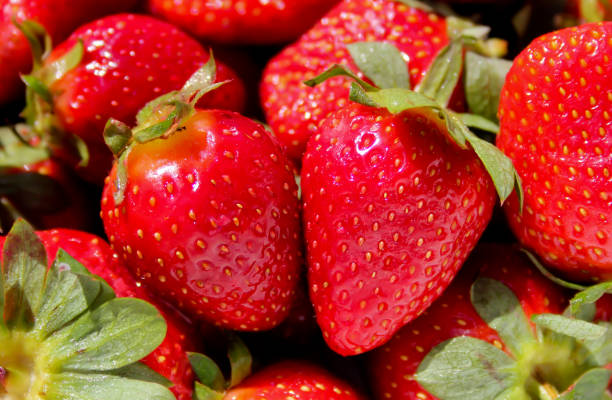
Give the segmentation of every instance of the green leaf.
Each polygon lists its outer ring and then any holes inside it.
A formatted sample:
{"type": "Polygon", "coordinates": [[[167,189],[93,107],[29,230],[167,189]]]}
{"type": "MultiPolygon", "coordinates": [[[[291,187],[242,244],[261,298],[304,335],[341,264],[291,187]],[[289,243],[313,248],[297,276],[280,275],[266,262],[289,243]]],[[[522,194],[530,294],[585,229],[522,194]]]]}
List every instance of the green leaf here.
{"type": "Polygon", "coordinates": [[[33,65],[35,69],[40,67],[43,61],[48,55],[52,49],[52,39],[43,26],[36,21],[30,20],[19,22],[14,18],[11,19],[13,23],[24,35],[29,43],[32,54],[33,61],[33,65]]]}
{"type": "Polygon", "coordinates": [[[154,383],[126,378],[118,376],[101,374],[60,373],[62,374],[54,374],[49,377],[49,381],[45,398],[51,400],[118,400],[135,399],[158,400],[175,400],[174,395],[164,386],[154,383]]]}
{"type": "Polygon", "coordinates": [[[62,366],[64,371],[106,371],[120,368],[141,359],[153,351],[163,340],[166,334],[166,324],[164,319],[156,308],[143,300],[132,298],[118,298],[106,302],[96,309],[83,315],[73,324],[57,332],[48,339],[53,345],[52,360],[62,366]]]}
{"type": "Polygon", "coordinates": [[[516,381],[515,362],[503,351],[488,343],[471,337],[456,337],[437,345],[422,361],[417,370],[416,379],[428,392],[438,398],[446,400],[486,399],[493,399],[512,387],[516,381]]]}
{"type": "Polygon", "coordinates": [[[113,198],[116,206],[122,203],[125,195],[125,191],[127,184],[127,166],[128,156],[130,152],[131,147],[128,147],[120,156],[116,162],[117,166],[115,181],[115,190],[113,194],[113,198]]]}
{"type": "Polygon", "coordinates": [[[499,125],[492,121],[486,118],[479,115],[468,113],[456,114],[462,122],[467,126],[471,128],[476,128],[488,132],[492,133],[496,135],[499,133],[499,125]]]}
{"type": "Polygon", "coordinates": [[[468,50],[465,57],[465,71],[464,82],[466,98],[470,111],[493,121],[498,121],[497,114],[499,103],[500,94],[507,74],[513,62],[504,59],[485,57],[468,50]]]}
{"type": "Polygon", "coordinates": [[[105,143],[116,157],[123,151],[129,142],[132,136],[132,131],[129,126],[117,120],[110,118],[106,123],[103,134],[105,143]]]}
{"type": "Polygon", "coordinates": [[[346,67],[341,65],[336,64],[331,67],[316,77],[312,79],[302,82],[308,86],[313,87],[333,77],[342,76],[351,78],[361,85],[365,90],[370,91],[374,91],[378,89],[374,86],[373,86],[361,79],[355,74],[346,67]]]}
{"type": "Polygon", "coordinates": [[[46,84],[41,80],[37,77],[33,75],[21,75],[21,79],[25,84],[31,91],[39,96],[46,102],[49,104],[52,104],[53,99],[50,91],[46,84]]]}
{"type": "Polygon", "coordinates": [[[221,371],[217,365],[212,359],[205,355],[197,353],[188,353],[188,358],[193,369],[200,382],[205,386],[215,391],[223,391],[226,387],[225,379],[221,371]]]}
{"type": "Polygon", "coordinates": [[[33,326],[34,321],[42,302],[47,263],[45,248],[31,226],[25,221],[20,219],[15,222],[5,241],[3,252],[4,292],[5,296],[4,311],[5,322],[10,327],[17,327],[29,329],[33,326]]]}
{"type": "Polygon", "coordinates": [[[570,301],[570,309],[573,314],[577,314],[582,306],[588,304],[592,304],[598,301],[604,294],[608,293],[612,293],[612,281],[607,281],[589,287],[585,289],[574,295],[574,296],[570,301]]]}
{"type": "Polygon", "coordinates": [[[359,42],[346,45],[355,63],[362,72],[380,88],[403,88],[410,89],[410,77],[408,72],[407,61],[402,54],[393,44],[386,42],[359,42]]]}
{"type": "Polygon", "coordinates": [[[448,45],[441,49],[426,72],[420,83],[416,88],[416,91],[423,94],[428,97],[435,100],[441,105],[445,107],[447,106],[458,83],[463,65],[463,46],[461,41],[453,41],[448,45]]]}
{"type": "Polygon", "coordinates": [[[472,304],[482,319],[492,328],[497,331],[501,339],[515,356],[518,357],[526,352],[525,349],[532,349],[536,340],[527,318],[523,310],[517,297],[507,286],[500,282],[489,278],[478,278],[471,287],[470,294],[472,304]]]}
{"type": "Polygon", "coordinates": [[[64,267],[56,260],[47,274],[47,281],[42,305],[36,319],[34,329],[38,334],[41,339],[45,339],[51,334],[60,329],[75,318],[85,312],[90,305],[99,294],[100,290],[100,283],[86,276],[74,274],[64,267]]]}
{"type": "Polygon", "coordinates": [[[49,150],[41,146],[39,147],[31,146],[20,139],[15,127],[0,127],[0,168],[4,167],[12,168],[37,163],[50,158],[49,150]]]}
{"type": "Polygon", "coordinates": [[[606,333],[606,328],[589,322],[565,317],[557,314],[539,314],[535,315],[532,315],[531,320],[539,326],[539,327],[548,329],[554,332],[578,339],[579,340],[593,340],[600,337],[606,333]]]}
{"type": "Polygon", "coordinates": [[[190,97],[197,92],[203,90],[212,85],[213,85],[216,78],[216,65],[212,50],[211,48],[209,59],[205,65],[200,68],[189,78],[181,89],[181,93],[185,93],[187,97],[190,97]]]}
{"type": "Polygon", "coordinates": [[[147,103],[138,113],[136,117],[137,125],[144,125],[148,123],[150,124],[155,112],[158,111],[161,106],[170,104],[174,101],[178,99],[180,91],[172,91],[156,98],[147,103]]]}
{"type": "Polygon", "coordinates": [[[112,370],[108,371],[108,374],[140,381],[144,381],[158,384],[168,388],[173,387],[173,382],[141,362],[137,362],[116,370],[112,370]]]}
{"type": "Polygon", "coordinates": [[[478,25],[468,19],[451,16],[446,18],[447,32],[448,36],[453,40],[467,38],[477,40],[482,40],[486,39],[491,30],[490,27],[482,25],[478,25]]]}
{"type": "Polygon", "coordinates": [[[596,368],[587,371],[577,380],[574,387],[568,392],[563,394],[556,399],[558,400],[600,400],[604,399],[610,379],[612,375],[612,371],[604,368],[596,368]]]}
{"type": "Polygon", "coordinates": [[[86,167],[89,163],[90,156],[89,151],[87,145],[84,140],[80,137],[76,135],[70,135],[70,140],[72,145],[77,152],[79,156],[80,162],[76,165],[81,168],[86,167]]]}
{"type": "Polygon", "coordinates": [[[597,324],[605,329],[605,334],[597,338],[583,341],[582,343],[585,348],[589,351],[589,355],[593,363],[598,366],[606,366],[612,362],[612,323],[599,321],[597,324]]]}
{"type": "Polygon", "coordinates": [[[526,255],[537,269],[548,279],[557,284],[561,286],[569,289],[582,291],[588,288],[585,286],[566,281],[558,277],[557,277],[544,267],[542,263],[538,259],[535,255],[525,248],[519,249],[526,255]]]}
{"type": "Polygon", "coordinates": [[[605,20],[605,16],[604,11],[601,6],[601,0],[580,0],[579,2],[580,14],[586,23],[592,23],[601,22],[605,20]]]}
{"type": "Polygon", "coordinates": [[[363,87],[356,82],[352,82],[350,91],[349,95],[349,99],[354,102],[364,105],[372,107],[382,107],[375,102],[363,88],[363,87]]]}
{"type": "Polygon", "coordinates": [[[229,345],[228,352],[228,356],[230,361],[231,371],[231,377],[229,387],[233,387],[237,385],[250,375],[252,366],[252,357],[247,347],[241,339],[236,335],[232,335],[229,345]]]}
{"type": "Polygon", "coordinates": [[[71,49],[64,54],[63,56],[44,66],[38,73],[43,83],[48,87],[49,87],[55,82],[65,76],[67,72],[73,69],[81,63],[84,53],[84,47],[82,39],[78,39],[71,49]]]}
{"type": "Polygon", "coordinates": [[[223,400],[225,396],[224,392],[219,392],[212,389],[196,381],[194,391],[194,400],[223,400]]]}

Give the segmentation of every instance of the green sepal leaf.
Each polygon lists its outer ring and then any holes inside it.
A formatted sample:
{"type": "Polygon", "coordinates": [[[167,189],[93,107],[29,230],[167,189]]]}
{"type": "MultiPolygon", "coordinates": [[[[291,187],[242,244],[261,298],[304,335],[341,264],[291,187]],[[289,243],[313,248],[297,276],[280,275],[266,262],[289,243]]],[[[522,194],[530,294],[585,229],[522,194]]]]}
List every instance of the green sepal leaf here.
{"type": "Polygon", "coordinates": [[[601,368],[594,368],[584,373],[576,382],[572,389],[558,397],[557,400],[603,400],[607,390],[608,384],[612,375],[612,370],[601,368]]]}
{"type": "Polygon", "coordinates": [[[105,374],[60,373],[51,375],[49,381],[45,398],[49,400],[116,400],[135,399],[158,400],[175,400],[174,395],[164,386],[154,383],[105,374]]]}
{"type": "Polygon", "coordinates": [[[181,91],[188,99],[198,92],[201,91],[214,84],[216,77],[216,63],[211,48],[209,59],[205,65],[198,69],[186,82],[182,88],[181,91]]]}
{"type": "Polygon", "coordinates": [[[50,91],[48,87],[42,80],[37,77],[33,75],[21,75],[21,79],[30,90],[41,98],[49,104],[52,104],[53,99],[50,91]]]}
{"type": "Polygon", "coordinates": [[[132,131],[130,127],[124,123],[113,118],[110,118],[106,123],[103,134],[105,143],[116,157],[123,151],[129,142],[132,136],[132,131]]]}
{"type": "Polygon", "coordinates": [[[527,256],[532,263],[546,278],[559,285],[569,289],[582,291],[588,288],[582,285],[566,281],[556,276],[547,269],[544,266],[535,255],[525,248],[519,249],[527,256]]]}
{"type": "MultiPolygon", "coordinates": [[[[605,1],[599,0],[579,0],[579,12],[585,23],[590,23],[603,22],[605,19],[605,8],[604,10],[605,1]]],[[[612,7],[610,7],[610,2],[607,2],[608,12],[612,12],[612,7]]]]}
{"type": "Polygon", "coordinates": [[[492,121],[486,118],[479,115],[468,113],[462,113],[457,115],[465,125],[471,128],[479,129],[483,131],[492,133],[496,135],[499,133],[499,125],[492,121]]]}
{"type": "Polygon", "coordinates": [[[116,298],[105,303],[96,309],[83,315],[72,324],[61,330],[46,340],[51,342],[53,351],[50,355],[52,361],[62,365],[63,371],[106,371],[120,368],[141,359],[153,351],[163,340],[166,334],[166,324],[164,319],[156,308],[143,300],[132,298],[116,298]]]}
{"type": "Polygon", "coordinates": [[[225,396],[225,393],[216,391],[196,381],[193,394],[194,400],[223,400],[225,396]]]}
{"type": "Polygon", "coordinates": [[[29,329],[34,325],[34,321],[42,302],[47,264],[45,248],[31,226],[23,220],[19,219],[14,224],[5,241],[3,252],[4,291],[4,322],[11,328],[29,329]]]}
{"type": "Polygon", "coordinates": [[[570,308],[571,312],[575,315],[579,312],[581,307],[588,304],[592,304],[598,301],[604,294],[608,293],[612,293],[612,281],[607,281],[589,287],[577,293],[570,301],[570,308]]]}
{"type": "Polygon", "coordinates": [[[236,335],[232,335],[230,339],[228,350],[228,356],[231,368],[231,376],[229,384],[230,388],[237,385],[250,375],[252,366],[252,357],[248,348],[240,338],[236,335]]]}
{"type": "Polygon", "coordinates": [[[531,320],[541,328],[545,328],[557,333],[571,337],[572,337],[578,340],[593,340],[600,337],[606,333],[606,328],[586,321],[564,317],[564,316],[556,314],[538,314],[536,315],[532,315],[531,320]]]}
{"type": "Polygon", "coordinates": [[[128,156],[130,152],[130,146],[125,151],[123,151],[117,161],[116,160],[117,166],[116,175],[114,185],[115,183],[115,190],[113,194],[113,198],[116,206],[122,203],[125,195],[125,191],[127,184],[127,166],[128,156]]]}
{"type": "Polygon", "coordinates": [[[7,168],[22,167],[25,165],[34,164],[47,159],[51,156],[47,148],[42,147],[34,147],[23,141],[17,132],[15,127],[0,127],[0,168],[7,168]]]}
{"type": "Polygon", "coordinates": [[[536,340],[527,318],[516,295],[507,286],[500,282],[489,278],[478,278],[471,287],[470,294],[472,304],[482,319],[492,328],[497,331],[500,337],[513,354],[517,357],[525,353],[526,349],[532,349],[536,340]]]}
{"type": "Polygon", "coordinates": [[[582,341],[583,346],[590,352],[589,356],[595,365],[604,367],[612,362],[612,323],[599,321],[597,324],[605,329],[605,334],[595,339],[582,341]]]}
{"type": "Polygon", "coordinates": [[[167,116],[159,122],[156,122],[150,125],[139,126],[133,130],[133,137],[136,142],[143,143],[153,140],[172,133],[171,128],[175,128],[176,129],[182,120],[188,116],[194,111],[194,107],[192,105],[179,100],[174,100],[167,104],[171,110],[167,116]]]}
{"type": "Polygon", "coordinates": [[[407,66],[407,60],[403,57],[401,52],[393,44],[386,42],[357,42],[346,46],[353,60],[357,66],[374,84],[380,88],[403,88],[410,89],[410,78],[407,66]]]}
{"type": "Polygon", "coordinates": [[[225,379],[221,371],[215,362],[207,356],[199,353],[187,353],[192,368],[201,384],[209,388],[214,391],[224,391],[226,388],[226,384],[225,379]]]}
{"type": "Polygon", "coordinates": [[[77,151],[79,158],[79,163],[76,165],[81,168],[86,167],[89,163],[90,156],[89,151],[87,145],[84,140],[80,137],[76,135],[70,135],[70,140],[73,147],[77,151]]]}
{"type": "Polygon", "coordinates": [[[465,56],[465,71],[464,82],[466,99],[471,112],[482,116],[493,121],[498,121],[497,113],[501,91],[507,74],[513,62],[504,59],[485,57],[469,50],[465,56]]]}
{"type": "Polygon", "coordinates": [[[437,398],[448,400],[483,399],[495,399],[504,392],[510,389],[517,381],[514,361],[503,351],[484,341],[470,337],[456,337],[438,345],[431,350],[420,364],[415,376],[420,385],[437,398]]]}
{"type": "Polygon", "coordinates": [[[316,77],[312,79],[302,82],[308,86],[313,87],[331,78],[339,76],[343,76],[352,78],[354,80],[365,89],[369,91],[374,91],[378,89],[360,78],[346,67],[341,65],[336,64],[331,67],[316,77]]]}
{"type": "Polygon", "coordinates": [[[593,322],[596,314],[597,308],[594,303],[586,303],[578,307],[576,313],[572,313],[571,306],[569,306],[564,310],[563,315],[567,317],[572,317],[589,322],[593,322]]]}
{"type": "Polygon", "coordinates": [[[13,17],[12,21],[15,26],[23,33],[29,44],[32,53],[33,65],[35,69],[41,66],[42,62],[48,55],[52,49],[52,39],[44,27],[36,21],[30,20],[19,22],[13,17]]]}
{"type": "Polygon", "coordinates": [[[444,107],[447,106],[454,91],[458,84],[463,65],[463,44],[459,41],[452,41],[451,43],[440,50],[415,90],[434,100],[444,107]]]}
{"type": "Polygon", "coordinates": [[[126,378],[155,383],[168,388],[174,386],[173,382],[141,362],[137,362],[126,366],[116,370],[107,371],[108,374],[126,378]]]}
{"type": "Polygon", "coordinates": [[[446,18],[447,34],[451,40],[462,39],[485,40],[492,29],[489,27],[482,25],[478,25],[468,19],[452,16],[446,18]]]}
{"type": "Polygon", "coordinates": [[[173,100],[178,99],[179,91],[171,91],[152,100],[147,103],[137,114],[136,119],[137,125],[144,125],[150,122],[155,112],[159,110],[162,105],[170,104],[173,100]]]}
{"type": "Polygon", "coordinates": [[[84,47],[82,39],[78,39],[71,49],[69,50],[61,57],[46,65],[37,72],[37,74],[48,88],[55,82],[65,76],[66,73],[73,69],[81,63],[84,53],[84,47]]]}

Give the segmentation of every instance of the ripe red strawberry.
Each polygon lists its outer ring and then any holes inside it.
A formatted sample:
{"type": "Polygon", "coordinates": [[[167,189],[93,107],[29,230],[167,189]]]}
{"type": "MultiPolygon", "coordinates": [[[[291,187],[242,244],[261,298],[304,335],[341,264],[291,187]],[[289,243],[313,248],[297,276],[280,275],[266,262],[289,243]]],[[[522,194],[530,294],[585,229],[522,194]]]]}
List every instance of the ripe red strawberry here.
{"type": "MultiPolygon", "coordinates": [[[[568,301],[561,290],[532,267],[524,255],[510,246],[485,245],[477,249],[457,278],[438,300],[420,317],[404,328],[387,344],[373,353],[370,362],[373,388],[376,399],[415,399],[425,400],[457,398],[492,399],[511,393],[510,398],[556,398],[586,372],[598,374],[603,372],[598,368],[607,364],[604,353],[597,354],[593,339],[582,336],[593,324],[560,316],[568,301]],[[564,328],[560,329],[549,322],[558,320],[564,328]],[[537,338],[533,320],[539,325],[537,338]],[[595,361],[588,356],[589,352],[599,359],[595,361]],[[578,328],[572,333],[572,325],[578,328]]],[[[609,371],[604,373],[602,392],[606,388],[610,375],[609,371]]],[[[589,388],[592,396],[596,387],[591,380],[589,388]]]]}
{"type": "Polygon", "coordinates": [[[198,87],[194,80],[203,75],[199,71],[179,93],[161,97],[141,112],[140,124],[131,132],[127,127],[109,122],[107,139],[112,148],[114,139],[120,143],[113,150],[118,156],[104,189],[101,215],[111,243],[127,264],[146,285],[193,317],[202,317],[222,327],[243,330],[265,330],[277,325],[288,315],[288,307],[292,304],[301,263],[297,190],[291,164],[272,141],[263,126],[234,112],[194,109],[199,93],[209,91],[210,79],[198,87]]]}
{"type": "MultiPolygon", "coordinates": [[[[124,265],[106,242],[97,236],[81,231],[65,229],[55,229],[36,232],[45,248],[50,266],[60,248],[64,250],[87,268],[91,273],[104,279],[112,288],[118,297],[132,297],[142,299],[155,305],[164,317],[167,323],[167,331],[166,336],[162,344],[143,360],[146,365],[173,382],[172,392],[176,395],[178,400],[186,400],[191,399],[194,377],[186,351],[200,350],[200,345],[196,343],[194,333],[195,331],[190,322],[182,317],[179,313],[164,303],[151,297],[147,291],[137,283],[124,265]]],[[[0,249],[4,246],[5,237],[0,237],[0,249]]]]}
{"type": "Polygon", "coordinates": [[[331,79],[313,89],[306,89],[302,82],[320,74],[332,64],[348,65],[353,71],[358,71],[346,47],[350,43],[364,41],[384,41],[394,44],[409,60],[407,67],[410,73],[410,80],[413,86],[418,83],[436,55],[448,42],[445,19],[439,15],[406,5],[402,1],[386,0],[344,0],[332,10],[294,44],[288,47],[270,61],[264,72],[260,93],[267,121],[290,156],[295,159],[300,159],[305,149],[308,138],[317,131],[320,123],[331,111],[346,107],[350,81],[343,78],[331,79]]]}
{"type": "Polygon", "coordinates": [[[264,44],[283,43],[292,41],[309,28],[339,0],[245,0],[238,2],[213,2],[205,0],[148,0],[148,6],[151,12],[164,18],[189,32],[199,38],[208,42],[232,44],[264,44]]]}
{"type": "Polygon", "coordinates": [[[516,199],[511,199],[506,208],[509,224],[521,243],[535,252],[547,263],[573,279],[583,280],[612,278],[612,224],[612,166],[609,155],[612,138],[612,83],[607,74],[612,53],[612,23],[599,23],[557,31],[538,38],[517,57],[504,85],[499,106],[500,128],[497,144],[513,161],[522,180],[525,191],[525,206],[523,212],[519,213],[516,199]]]}
{"type": "MultiPolygon", "coordinates": [[[[39,113],[32,118],[35,131],[44,136],[54,128],[80,138],[87,144],[90,157],[89,165],[79,172],[88,180],[101,184],[110,170],[112,155],[105,146],[102,133],[106,121],[111,117],[133,124],[137,113],[147,102],[164,93],[179,89],[189,76],[209,59],[209,54],[199,43],[171,25],[147,16],[131,14],[120,14],[93,21],[81,27],[55,49],[46,60],[40,74],[60,58],[68,56],[80,39],[84,47],[84,53],[78,65],[68,71],[60,78],[48,84],[52,97],[51,109],[57,120],[57,126],[44,126],[45,114],[39,113]],[[39,120],[42,127],[36,127],[39,120]]],[[[232,80],[218,90],[204,97],[199,106],[241,110],[244,104],[245,96],[243,84],[229,68],[219,62],[216,77],[217,81],[232,80]]],[[[36,100],[45,103],[40,97],[36,100]]]]}
{"type": "Polygon", "coordinates": [[[107,14],[127,11],[133,8],[138,2],[137,0],[107,0],[103,1],[89,0],[0,0],[0,66],[0,81],[2,85],[0,89],[0,105],[5,104],[22,96],[23,85],[18,74],[30,72],[32,64],[32,55],[29,44],[25,37],[12,22],[13,18],[17,21],[32,20],[37,22],[46,28],[54,42],[58,42],[66,38],[70,32],[82,24],[93,19],[101,17],[107,14]]]}

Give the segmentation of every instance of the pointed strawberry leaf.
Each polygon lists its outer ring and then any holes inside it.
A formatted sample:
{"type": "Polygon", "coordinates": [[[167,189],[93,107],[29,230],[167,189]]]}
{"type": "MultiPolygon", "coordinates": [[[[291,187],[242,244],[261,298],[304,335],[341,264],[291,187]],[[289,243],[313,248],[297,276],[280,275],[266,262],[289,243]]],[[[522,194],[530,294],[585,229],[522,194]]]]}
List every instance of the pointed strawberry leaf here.
{"type": "Polygon", "coordinates": [[[569,289],[581,291],[587,289],[588,287],[578,284],[566,281],[556,276],[547,269],[544,266],[535,255],[525,248],[519,249],[527,256],[532,263],[545,277],[558,285],[569,289]]]}
{"type": "Polygon", "coordinates": [[[339,76],[349,77],[356,81],[360,85],[365,89],[369,91],[374,91],[378,89],[374,86],[366,82],[360,78],[346,67],[341,65],[336,64],[331,67],[316,77],[312,79],[302,82],[309,87],[313,87],[331,78],[339,76]]]}
{"type": "Polygon", "coordinates": [[[159,384],[111,375],[103,374],[61,373],[49,376],[49,383],[46,388],[45,399],[52,400],[115,400],[136,399],[159,400],[175,400],[174,395],[165,387],[159,384]]]}
{"type": "Polygon", "coordinates": [[[37,22],[32,20],[29,20],[18,22],[13,17],[12,21],[15,26],[23,33],[29,44],[32,54],[34,68],[37,68],[41,66],[42,62],[50,52],[52,48],[52,39],[44,27],[37,22]]]}
{"type": "Polygon", "coordinates": [[[59,331],[46,340],[52,344],[51,360],[61,365],[64,371],[106,371],[120,368],[137,361],[149,354],[162,342],[166,334],[166,324],[164,319],[156,308],[143,300],[132,298],[118,298],[110,300],[91,312],[86,313],[71,325],[59,331]]]}
{"type": "Polygon", "coordinates": [[[454,91],[457,86],[463,66],[463,44],[459,41],[452,41],[450,44],[441,49],[415,90],[434,100],[444,107],[447,106],[454,91]]]}
{"type": "Polygon", "coordinates": [[[165,387],[169,388],[173,386],[173,382],[158,373],[141,362],[137,362],[115,370],[111,370],[107,372],[108,374],[131,379],[159,384],[165,387]]]}
{"type": "Polygon", "coordinates": [[[59,58],[41,68],[37,73],[43,83],[48,87],[49,87],[55,82],[65,76],[67,72],[73,69],[81,63],[84,53],[84,47],[83,42],[80,38],[73,46],[72,48],[59,58]]]}
{"type": "Polygon", "coordinates": [[[397,48],[393,44],[386,42],[356,42],[346,46],[353,60],[357,66],[374,84],[380,88],[403,88],[410,89],[410,78],[407,65],[407,60],[397,48]]]}
{"type": "Polygon", "coordinates": [[[250,375],[252,366],[252,357],[249,350],[242,340],[236,335],[232,335],[230,341],[228,351],[228,357],[230,361],[231,371],[231,376],[229,386],[230,388],[237,385],[250,375]]]}
{"type": "Polygon", "coordinates": [[[604,11],[601,0],[579,0],[579,12],[581,16],[585,23],[592,23],[601,22],[605,20],[605,16],[604,11]]]}
{"type": "Polygon", "coordinates": [[[189,78],[181,89],[181,93],[185,95],[186,99],[188,99],[198,92],[205,89],[214,84],[216,77],[216,64],[211,48],[209,59],[205,65],[200,68],[189,78]]]}
{"type": "Polygon", "coordinates": [[[518,379],[515,363],[506,353],[492,345],[479,339],[464,336],[451,339],[439,344],[430,351],[420,364],[415,377],[418,383],[434,396],[445,400],[494,399],[513,388],[518,379]]]}
{"type": "Polygon", "coordinates": [[[516,295],[505,285],[498,281],[487,278],[478,278],[471,287],[470,294],[472,304],[482,319],[492,328],[496,330],[502,340],[505,344],[516,357],[524,354],[534,347],[532,346],[536,341],[532,329],[516,295]]]}
{"type": "Polygon", "coordinates": [[[593,364],[604,367],[612,362],[612,323],[599,321],[597,324],[606,330],[604,334],[598,338],[585,340],[581,343],[588,351],[593,364]]]}
{"type": "Polygon", "coordinates": [[[123,151],[129,142],[132,136],[132,131],[129,126],[111,117],[106,123],[103,134],[104,140],[106,144],[114,155],[117,156],[123,151]]]}
{"type": "Polygon", "coordinates": [[[499,126],[493,121],[479,115],[468,113],[462,113],[457,115],[462,122],[467,126],[471,128],[479,129],[483,131],[492,133],[496,135],[499,133],[499,126]]]}
{"type": "Polygon", "coordinates": [[[604,294],[608,293],[612,293],[612,281],[607,281],[589,287],[585,289],[574,295],[574,296],[570,301],[570,309],[573,314],[577,314],[583,306],[588,304],[592,304],[598,301],[604,294]]]}
{"type": "Polygon", "coordinates": [[[612,370],[601,368],[594,368],[584,373],[576,382],[572,389],[558,397],[557,400],[602,400],[607,391],[608,385],[612,374],[612,370]]]}
{"type": "Polygon", "coordinates": [[[498,121],[497,114],[500,94],[507,74],[512,65],[512,61],[496,58],[484,57],[472,51],[467,51],[465,58],[465,73],[464,82],[466,98],[469,108],[472,113],[480,115],[492,121],[498,121]]]}
{"type": "Polygon", "coordinates": [[[118,205],[122,203],[125,195],[125,191],[127,184],[127,161],[130,150],[129,146],[120,156],[116,162],[117,164],[116,176],[114,184],[115,188],[113,195],[115,205],[118,205]]]}
{"type": "Polygon", "coordinates": [[[203,385],[213,390],[219,392],[225,390],[226,386],[225,378],[217,365],[212,359],[205,355],[197,353],[188,353],[188,357],[193,370],[201,383],[203,385]]]}
{"type": "Polygon", "coordinates": [[[50,105],[53,101],[51,93],[48,87],[42,80],[37,77],[33,75],[21,75],[22,80],[28,88],[34,93],[42,98],[46,102],[50,105]]]}
{"type": "Polygon", "coordinates": [[[10,327],[16,327],[29,330],[33,325],[35,316],[41,306],[47,265],[45,248],[31,226],[23,220],[17,220],[6,238],[3,250],[3,264],[5,293],[4,316],[6,324],[10,327]]]}
{"type": "Polygon", "coordinates": [[[490,27],[482,25],[478,25],[468,19],[451,16],[446,18],[447,34],[452,40],[469,38],[467,39],[482,40],[486,39],[491,30],[490,27]]]}
{"type": "Polygon", "coordinates": [[[41,147],[37,147],[31,146],[27,143],[21,140],[21,138],[14,127],[10,127],[0,127],[0,167],[22,167],[25,165],[33,164],[48,159],[50,156],[48,149],[41,147]]]}
{"type": "Polygon", "coordinates": [[[195,382],[194,393],[194,400],[223,400],[225,396],[224,392],[219,392],[212,389],[204,385],[199,382],[195,382]]]}
{"type": "Polygon", "coordinates": [[[606,333],[606,328],[589,322],[565,317],[557,314],[535,314],[537,315],[532,315],[531,320],[541,328],[545,328],[556,333],[572,337],[578,340],[593,340],[600,337],[606,333]]]}

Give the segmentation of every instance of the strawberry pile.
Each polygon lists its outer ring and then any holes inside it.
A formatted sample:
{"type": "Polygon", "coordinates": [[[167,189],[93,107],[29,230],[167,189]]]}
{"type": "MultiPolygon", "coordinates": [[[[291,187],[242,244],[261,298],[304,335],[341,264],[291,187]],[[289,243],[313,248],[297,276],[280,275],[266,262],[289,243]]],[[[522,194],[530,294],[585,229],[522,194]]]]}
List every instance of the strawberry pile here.
{"type": "Polygon", "coordinates": [[[610,0],[547,1],[543,0],[333,0],[140,0],[95,2],[79,0],[0,1],[0,131],[0,400],[128,399],[163,400],[406,400],[529,400],[612,399],[612,24],[610,0]]]}

